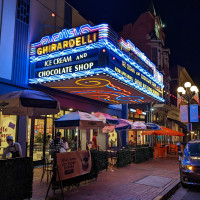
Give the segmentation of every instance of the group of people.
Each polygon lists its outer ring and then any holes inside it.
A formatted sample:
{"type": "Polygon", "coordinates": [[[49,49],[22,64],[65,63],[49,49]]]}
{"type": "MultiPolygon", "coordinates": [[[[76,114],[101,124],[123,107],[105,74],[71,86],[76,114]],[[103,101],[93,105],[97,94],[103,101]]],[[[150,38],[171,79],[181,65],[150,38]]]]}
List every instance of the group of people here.
{"type": "MultiPolygon", "coordinates": [[[[56,137],[51,141],[49,147],[51,156],[52,155],[54,155],[56,153],[60,153],[67,152],[68,148],[69,150],[69,144],[68,146],[67,139],[65,138],[61,138],[61,134],[62,133],[58,132],[56,133],[56,137]]],[[[94,132],[92,140],[92,144],[91,147],[90,147],[87,142],[86,145],[86,149],[89,150],[90,148],[97,149],[98,149],[99,145],[98,147],[97,142],[96,136],[99,134],[96,132],[94,132]]],[[[73,147],[77,148],[77,137],[75,137],[74,141],[72,145],[73,145],[73,147]]],[[[76,150],[75,148],[74,150],[76,150]]]]}
{"type": "MultiPolygon", "coordinates": [[[[57,132],[55,138],[51,140],[49,147],[51,156],[53,156],[57,153],[60,153],[67,152],[68,149],[69,151],[69,146],[66,138],[61,138],[61,132],[57,132]]],[[[13,141],[13,137],[11,136],[7,136],[7,140],[8,146],[4,151],[2,158],[5,159],[6,157],[6,155],[12,154],[12,158],[23,157],[22,153],[22,149],[20,144],[16,142],[13,141]]],[[[99,134],[96,132],[94,132],[92,140],[92,144],[90,147],[87,143],[86,145],[86,149],[89,150],[90,148],[97,149],[98,149],[97,141],[96,136],[99,134]]],[[[77,148],[77,137],[75,137],[73,144],[73,148],[77,148]]]]}

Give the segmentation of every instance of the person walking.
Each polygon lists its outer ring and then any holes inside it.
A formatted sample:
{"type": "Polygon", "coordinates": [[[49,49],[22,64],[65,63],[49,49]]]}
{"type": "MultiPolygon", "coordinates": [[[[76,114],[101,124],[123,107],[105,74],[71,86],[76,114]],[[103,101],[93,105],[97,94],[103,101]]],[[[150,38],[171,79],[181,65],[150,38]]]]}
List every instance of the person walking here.
{"type": "Polygon", "coordinates": [[[92,148],[94,149],[98,149],[97,141],[96,136],[99,134],[96,132],[93,133],[92,144],[92,148]]]}
{"type": "Polygon", "coordinates": [[[9,146],[6,148],[2,156],[3,159],[5,159],[7,154],[11,153],[12,154],[12,158],[23,157],[22,152],[21,146],[20,144],[16,142],[14,144],[13,137],[11,136],[7,136],[7,142],[9,146]]]}

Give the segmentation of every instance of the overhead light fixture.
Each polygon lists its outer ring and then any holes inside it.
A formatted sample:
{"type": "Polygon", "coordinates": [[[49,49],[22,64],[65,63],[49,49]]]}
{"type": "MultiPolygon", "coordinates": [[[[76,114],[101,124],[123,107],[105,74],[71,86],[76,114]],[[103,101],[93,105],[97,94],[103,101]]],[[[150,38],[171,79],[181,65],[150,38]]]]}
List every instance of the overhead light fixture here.
{"type": "Polygon", "coordinates": [[[73,111],[73,108],[69,108],[69,111],[73,111]]]}

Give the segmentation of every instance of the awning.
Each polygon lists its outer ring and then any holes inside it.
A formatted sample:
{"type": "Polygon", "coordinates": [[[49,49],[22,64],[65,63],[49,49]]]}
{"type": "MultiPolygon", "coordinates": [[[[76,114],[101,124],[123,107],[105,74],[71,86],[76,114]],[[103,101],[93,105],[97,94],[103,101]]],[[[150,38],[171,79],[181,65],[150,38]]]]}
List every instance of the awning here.
{"type": "Polygon", "coordinates": [[[162,130],[145,131],[141,134],[144,135],[161,135],[176,136],[184,136],[184,134],[180,132],[167,128],[163,126],[161,126],[162,130]]]}

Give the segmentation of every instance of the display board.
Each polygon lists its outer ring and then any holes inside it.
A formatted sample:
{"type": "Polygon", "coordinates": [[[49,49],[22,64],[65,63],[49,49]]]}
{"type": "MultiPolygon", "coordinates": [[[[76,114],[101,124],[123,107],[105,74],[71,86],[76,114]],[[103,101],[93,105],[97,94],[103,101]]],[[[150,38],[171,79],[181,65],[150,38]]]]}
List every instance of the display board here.
{"type": "MultiPolygon", "coordinates": [[[[60,180],[64,180],[68,179],[82,175],[89,173],[90,173],[91,169],[91,155],[90,151],[84,150],[82,151],[70,152],[62,153],[58,153],[56,154],[57,158],[57,164],[59,172],[60,178],[60,180]]],[[[57,181],[59,180],[57,176],[57,181]]]]}

